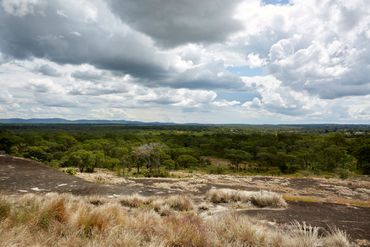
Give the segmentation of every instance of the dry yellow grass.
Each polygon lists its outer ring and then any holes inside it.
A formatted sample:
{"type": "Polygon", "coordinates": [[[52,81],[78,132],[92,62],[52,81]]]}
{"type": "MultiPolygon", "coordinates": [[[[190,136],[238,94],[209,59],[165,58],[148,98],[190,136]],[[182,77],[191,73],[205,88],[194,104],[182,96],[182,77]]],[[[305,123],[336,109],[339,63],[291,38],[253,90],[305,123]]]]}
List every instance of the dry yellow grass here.
{"type": "Polygon", "coordinates": [[[142,208],[153,209],[157,212],[159,212],[164,215],[167,215],[171,213],[171,211],[191,211],[194,207],[192,200],[186,196],[175,195],[164,197],[155,196],[151,197],[146,197],[136,194],[128,196],[122,196],[118,199],[121,205],[132,208],[142,208]]]}
{"type": "Polygon", "coordinates": [[[128,246],[132,247],[145,246],[181,246],[188,247],[255,246],[263,247],[272,246],[330,246],[351,246],[344,232],[336,230],[329,232],[323,236],[317,235],[317,229],[302,224],[296,223],[289,229],[282,230],[262,223],[252,218],[234,213],[227,213],[205,218],[199,217],[193,209],[193,203],[189,198],[178,196],[163,198],[161,203],[158,198],[145,199],[135,196],[133,205],[139,205],[137,201],[145,203],[149,200],[174,210],[173,214],[162,216],[150,207],[127,208],[119,202],[122,198],[109,200],[103,198],[104,204],[92,204],[89,198],[80,197],[64,194],[60,195],[53,193],[42,196],[28,195],[18,197],[0,198],[0,246],[8,247],[12,246],[65,246],[69,247],[86,246],[94,247],[115,246],[128,246]]]}
{"type": "Polygon", "coordinates": [[[214,203],[242,202],[247,203],[249,202],[256,206],[261,207],[286,207],[287,205],[285,201],[281,195],[277,193],[268,191],[245,191],[229,189],[211,189],[207,194],[208,200],[214,203]]]}

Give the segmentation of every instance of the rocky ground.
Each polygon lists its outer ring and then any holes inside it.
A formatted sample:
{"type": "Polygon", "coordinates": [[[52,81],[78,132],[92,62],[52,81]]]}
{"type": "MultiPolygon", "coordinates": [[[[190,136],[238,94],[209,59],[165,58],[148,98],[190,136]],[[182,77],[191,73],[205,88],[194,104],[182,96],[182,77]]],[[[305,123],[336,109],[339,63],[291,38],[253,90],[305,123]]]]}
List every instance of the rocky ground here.
{"type": "Polygon", "coordinates": [[[149,196],[175,194],[185,194],[191,196],[196,201],[212,188],[226,188],[251,191],[265,190],[282,193],[289,206],[283,210],[248,208],[238,208],[239,213],[258,217],[262,220],[266,220],[274,224],[284,224],[294,221],[305,222],[311,225],[326,228],[335,226],[347,232],[351,238],[363,246],[370,244],[370,181],[362,179],[351,179],[347,180],[316,178],[299,178],[252,176],[213,175],[203,174],[173,174],[181,178],[158,179],[154,178],[127,178],[119,177],[113,172],[99,169],[93,174],[78,174],[74,176],[66,174],[35,161],[7,156],[0,156],[0,193],[9,196],[30,193],[44,193],[48,192],[69,193],[77,195],[97,195],[111,197],[136,193],[149,196]]]}

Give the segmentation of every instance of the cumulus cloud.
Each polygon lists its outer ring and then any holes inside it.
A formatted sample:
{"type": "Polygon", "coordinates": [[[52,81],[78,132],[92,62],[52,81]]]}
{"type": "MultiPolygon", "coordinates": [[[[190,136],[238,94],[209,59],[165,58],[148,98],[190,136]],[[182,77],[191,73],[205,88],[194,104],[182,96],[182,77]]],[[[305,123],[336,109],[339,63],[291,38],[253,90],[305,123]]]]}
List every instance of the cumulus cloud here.
{"type": "Polygon", "coordinates": [[[306,93],[292,90],[281,84],[283,83],[272,76],[257,76],[253,77],[243,77],[246,87],[250,89],[255,90],[259,93],[259,97],[255,97],[250,101],[245,102],[243,106],[248,108],[263,109],[271,112],[288,115],[302,115],[306,116],[312,114],[316,114],[324,109],[326,104],[324,101],[319,99],[318,97],[312,96],[306,93]]]}
{"type": "Polygon", "coordinates": [[[208,89],[213,89],[222,88],[231,89],[229,88],[237,89],[242,88],[243,84],[240,78],[229,72],[225,70],[225,67],[223,61],[211,61],[204,64],[200,64],[192,67],[167,79],[163,81],[159,81],[160,84],[167,85],[172,87],[181,88],[188,88],[193,89],[197,88],[208,89]]]}
{"type": "Polygon", "coordinates": [[[0,10],[0,20],[2,28],[0,30],[0,43],[2,53],[12,56],[18,59],[26,59],[32,57],[46,58],[58,63],[67,63],[74,64],[89,63],[101,68],[121,71],[140,76],[158,76],[166,70],[168,59],[165,55],[158,52],[151,39],[127,26],[112,14],[104,1],[56,1],[46,2],[33,0],[29,1],[23,0],[15,7],[13,2],[3,1],[0,10]],[[60,16],[61,10],[65,16],[60,16]]]}
{"type": "Polygon", "coordinates": [[[60,76],[60,74],[57,70],[57,69],[47,64],[44,64],[42,65],[37,68],[36,67],[36,71],[48,76],[60,76]]]}
{"type": "Polygon", "coordinates": [[[370,18],[370,6],[367,0],[345,1],[333,1],[303,0],[301,1],[292,1],[292,5],[262,5],[252,1],[242,7],[239,11],[251,10],[246,16],[238,15],[246,22],[246,31],[243,38],[247,40],[246,49],[265,61],[270,73],[282,82],[284,86],[290,87],[295,90],[306,91],[321,98],[332,99],[339,97],[355,95],[366,95],[370,93],[370,81],[367,72],[370,68],[370,44],[369,40],[370,18]]]}
{"type": "Polygon", "coordinates": [[[215,0],[211,2],[206,1],[190,0],[185,1],[163,0],[128,1],[110,0],[112,11],[118,15],[123,21],[153,38],[160,46],[173,46],[190,43],[209,43],[225,41],[229,35],[236,31],[241,30],[242,26],[240,22],[233,18],[235,8],[242,1],[238,0],[233,1],[225,0],[215,0]]]}
{"type": "Polygon", "coordinates": [[[35,10],[35,7],[38,5],[44,4],[44,1],[40,0],[3,0],[2,2],[2,6],[4,10],[7,14],[18,16],[24,16],[28,14],[34,14],[35,10]]]}
{"type": "Polygon", "coordinates": [[[0,0],[0,114],[5,117],[27,117],[44,116],[74,118],[126,118],[150,121],[221,122],[255,123],[262,122],[369,122],[370,68],[370,3],[366,0],[341,1],[321,0],[242,0],[188,1],[158,0],[139,2],[124,0],[57,0],[53,1],[37,0],[0,0]]]}

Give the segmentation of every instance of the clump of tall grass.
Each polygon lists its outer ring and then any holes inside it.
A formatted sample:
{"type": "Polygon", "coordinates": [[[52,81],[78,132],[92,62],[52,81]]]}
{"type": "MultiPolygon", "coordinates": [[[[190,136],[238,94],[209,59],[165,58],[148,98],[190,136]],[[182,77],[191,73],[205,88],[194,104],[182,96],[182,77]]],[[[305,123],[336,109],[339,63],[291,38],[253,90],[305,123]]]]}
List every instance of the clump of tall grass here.
{"type": "Polygon", "coordinates": [[[334,227],[335,228],[331,228],[328,235],[324,240],[323,242],[323,246],[330,247],[344,247],[351,246],[351,244],[346,233],[343,231],[339,229],[334,227]]]}
{"type": "Polygon", "coordinates": [[[152,196],[154,197],[147,197],[136,194],[126,196],[122,196],[118,199],[122,205],[133,208],[142,208],[153,209],[163,215],[169,215],[173,211],[189,211],[195,209],[192,201],[189,197],[181,195],[175,195],[164,197],[152,196]]]}
{"type": "Polygon", "coordinates": [[[261,207],[276,207],[278,208],[287,206],[287,204],[281,195],[277,193],[268,191],[245,191],[229,189],[212,189],[208,191],[206,196],[208,200],[214,203],[223,203],[236,202],[251,203],[256,206],[261,207]]]}
{"type": "Polygon", "coordinates": [[[152,197],[148,197],[142,196],[138,194],[132,194],[134,195],[122,196],[120,198],[120,203],[124,206],[137,208],[139,207],[143,207],[152,203],[153,202],[153,198],[152,197]]]}
{"type": "Polygon", "coordinates": [[[175,196],[163,198],[163,202],[158,202],[159,198],[150,198],[159,204],[169,208],[176,208],[171,214],[162,216],[152,208],[148,207],[127,208],[118,201],[123,198],[109,200],[105,199],[103,204],[92,204],[89,198],[54,193],[42,196],[36,195],[30,195],[0,199],[0,206],[6,208],[3,212],[0,227],[0,246],[57,246],[88,246],[92,247],[101,246],[128,246],[132,247],[147,246],[157,247],[180,246],[215,247],[228,246],[258,246],[262,247],[273,246],[301,247],[306,246],[333,246],[348,247],[350,243],[346,234],[339,230],[331,230],[319,236],[318,229],[305,224],[293,223],[290,228],[279,228],[264,224],[252,218],[235,213],[226,213],[204,218],[196,214],[185,197],[175,196]]]}

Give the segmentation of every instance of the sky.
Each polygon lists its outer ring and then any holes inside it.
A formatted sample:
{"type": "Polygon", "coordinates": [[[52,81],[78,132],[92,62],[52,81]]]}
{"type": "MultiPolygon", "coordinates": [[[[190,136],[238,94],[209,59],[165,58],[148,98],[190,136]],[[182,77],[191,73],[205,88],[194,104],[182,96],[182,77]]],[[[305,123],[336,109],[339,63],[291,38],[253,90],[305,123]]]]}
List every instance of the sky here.
{"type": "Polygon", "coordinates": [[[370,124],[370,0],[140,0],[0,0],[0,118],[42,118],[59,117],[69,119],[116,119],[170,122],[269,124],[290,123],[360,123],[370,124]]]}

